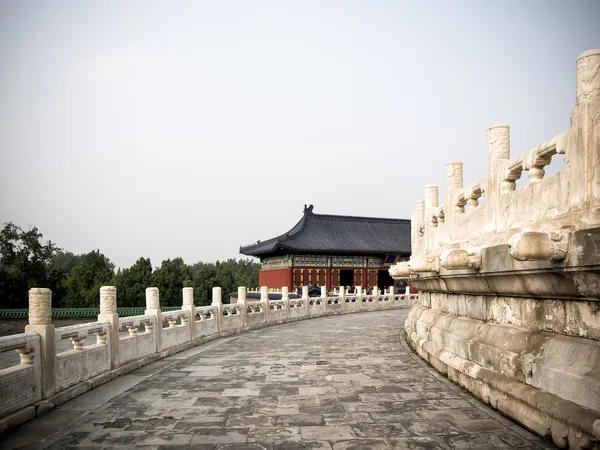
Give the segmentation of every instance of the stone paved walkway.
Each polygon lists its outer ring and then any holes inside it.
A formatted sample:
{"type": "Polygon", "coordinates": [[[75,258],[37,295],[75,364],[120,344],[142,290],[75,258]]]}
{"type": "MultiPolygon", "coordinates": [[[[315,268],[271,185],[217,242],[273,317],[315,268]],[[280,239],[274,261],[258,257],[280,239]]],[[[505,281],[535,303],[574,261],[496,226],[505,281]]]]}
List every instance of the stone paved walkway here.
{"type": "Polygon", "coordinates": [[[408,310],[395,310],[316,319],[264,329],[209,343],[158,362],[115,380],[70,402],[0,438],[0,448],[105,449],[336,449],[523,449],[554,448],[489,409],[434,372],[413,354],[400,337],[408,310]]]}

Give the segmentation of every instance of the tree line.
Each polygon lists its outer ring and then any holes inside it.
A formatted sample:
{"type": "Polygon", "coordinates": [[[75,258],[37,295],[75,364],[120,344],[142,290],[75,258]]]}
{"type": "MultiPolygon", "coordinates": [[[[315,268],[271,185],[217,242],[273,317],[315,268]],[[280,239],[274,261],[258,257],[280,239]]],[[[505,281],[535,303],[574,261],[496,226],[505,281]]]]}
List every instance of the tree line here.
{"type": "Polygon", "coordinates": [[[0,308],[28,308],[28,290],[33,287],[44,287],[52,289],[52,307],[78,308],[99,306],[99,288],[104,285],[117,286],[118,307],[145,307],[145,289],[150,286],[159,288],[161,306],[180,306],[182,302],[182,287],[194,287],[195,305],[210,305],[213,287],[222,287],[224,296],[236,290],[238,286],[257,286],[260,265],[250,259],[230,259],[213,263],[198,262],[190,265],[185,263],[182,258],[167,259],[154,269],[149,258],[140,257],[131,267],[115,270],[115,265],[109,258],[97,250],[84,254],[74,254],[59,248],[52,241],[42,242],[43,236],[35,226],[26,231],[10,222],[5,224],[0,234],[0,308]]]}

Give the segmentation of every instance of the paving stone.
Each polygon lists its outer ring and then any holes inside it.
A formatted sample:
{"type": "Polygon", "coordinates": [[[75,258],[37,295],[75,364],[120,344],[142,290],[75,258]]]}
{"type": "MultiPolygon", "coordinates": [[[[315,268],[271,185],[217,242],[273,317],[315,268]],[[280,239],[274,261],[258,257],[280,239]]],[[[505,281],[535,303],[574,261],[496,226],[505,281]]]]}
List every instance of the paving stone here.
{"type": "Polygon", "coordinates": [[[247,442],[248,428],[231,428],[227,429],[211,428],[197,428],[191,440],[190,444],[194,445],[199,444],[208,444],[215,443],[213,444],[228,443],[243,443],[247,442]]]}
{"type": "Polygon", "coordinates": [[[185,431],[193,431],[197,428],[223,428],[228,420],[228,416],[224,415],[204,415],[206,416],[187,417],[180,419],[174,427],[174,429],[185,431]]]}
{"type": "Polygon", "coordinates": [[[293,414],[289,415],[284,415],[275,417],[275,424],[279,426],[290,426],[323,425],[325,424],[322,415],[316,414],[293,414]]]}
{"type": "Polygon", "coordinates": [[[374,422],[369,413],[360,413],[348,413],[326,414],[323,415],[324,420],[326,425],[352,424],[367,423],[374,422]]]}
{"type": "Polygon", "coordinates": [[[373,422],[380,423],[395,423],[403,421],[418,421],[423,419],[418,415],[416,411],[405,411],[403,412],[386,413],[374,412],[368,413],[371,418],[373,422]]]}
{"type": "Polygon", "coordinates": [[[216,446],[216,450],[273,450],[273,444],[254,443],[250,444],[246,443],[247,444],[225,444],[216,446]]]}
{"type": "Polygon", "coordinates": [[[368,438],[387,436],[400,436],[409,434],[406,428],[400,423],[395,424],[367,423],[351,425],[357,436],[368,438]]]}
{"type": "Polygon", "coordinates": [[[428,422],[423,421],[417,422],[402,422],[411,435],[419,435],[423,436],[438,435],[445,435],[460,434],[462,430],[460,430],[448,421],[437,420],[428,422]]]}
{"type": "Polygon", "coordinates": [[[381,439],[365,439],[363,440],[353,440],[337,442],[333,445],[333,450],[389,450],[391,447],[385,440],[381,439]]]}
{"type": "Polygon", "coordinates": [[[260,392],[260,390],[241,389],[226,389],[222,392],[221,396],[232,397],[236,397],[255,396],[259,396],[260,392]]]}
{"type": "Polygon", "coordinates": [[[395,450],[451,450],[451,447],[439,436],[414,436],[410,437],[402,437],[389,439],[391,447],[395,450]]]}
{"type": "Polygon", "coordinates": [[[300,427],[296,427],[290,426],[286,427],[280,426],[275,426],[273,427],[269,427],[253,428],[249,430],[248,437],[248,442],[270,442],[274,443],[291,442],[298,442],[302,440],[300,433],[300,427]]]}
{"type": "Polygon", "coordinates": [[[274,450],[331,450],[332,448],[329,442],[321,441],[306,441],[302,442],[285,442],[274,445],[274,450]]]}
{"type": "Polygon", "coordinates": [[[301,427],[302,439],[305,440],[320,440],[337,441],[352,438],[356,436],[351,426],[347,425],[333,425],[331,426],[305,426],[301,427]]]}
{"type": "Polygon", "coordinates": [[[519,448],[510,445],[502,440],[499,436],[492,434],[485,433],[481,434],[463,434],[455,436],[446,436],[445,440],[450,444],[451,448],[459,450],[485,450],[506,449],[519,448]]]}
{"type": "Polygon", "coordinates": [[[242,414],[230,414],[228,419],[226,423],[226,428],[239,427],[269,427],[275,425],[275,417],[267,415],[261,414],[254,414],[250,415],[242,414]]]}
{"type": "Polygon", "coordinates": [[[188,445],[192,439],[193,434],[188,434],[178,431],[174,432],[170,431],[160,432],[149,432],[147,431],[137,439],[136,438],[135,444],[144,446],[149,445],[188,445]]]}
{"type": "Polygon", "coordinates": [[[458,409],[420,410],[416,412],[420,418],[427,421],[432,420],[458,420],[481,419],[489,419],[489,415],[475,408],[469,409],[458,409]]]}
{"type": "MultiPolygon", "coordinates": [[[[157,450],[216,450],[217,447],[216,444],[197,444],[195,445],[162,445],[158,446],[157,450]]],[[[146,446],[142,447],[135,447],[141,450],[147,450],[146,446]]]]}
{"type": "Polygon", "coordinates": [[[504,425],[492,419],[470,419],[466,420],[452,420],[450,423],[457,427],[459,429],[464,432],[470,433],[479,432],[487,432],[499,430],[505,430],[506,428],[504,425]]]}
{"type": "Polygon", "coordinates": [[[260,330],[206,344],[208,351],[190,350],[168,359],[112,381],[2,436],[0,450],[38,446],[53,449],[105,449],[110,448],[154,450],[163,449],[333,450],[370,449],[515,449],[551,448],[548,444],[488,409],[433,372],[398,341],[408,310],[370,312],[369,320],[378,322],[378,327],[364,327],[365,313],[309,320],[260,330]]]}

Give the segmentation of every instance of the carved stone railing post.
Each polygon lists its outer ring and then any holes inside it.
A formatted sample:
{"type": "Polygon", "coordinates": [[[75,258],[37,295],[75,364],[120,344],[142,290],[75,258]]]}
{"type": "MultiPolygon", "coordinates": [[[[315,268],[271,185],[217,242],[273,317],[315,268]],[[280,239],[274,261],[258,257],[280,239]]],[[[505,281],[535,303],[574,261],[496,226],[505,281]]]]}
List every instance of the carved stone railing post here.
{"type": "Polygon", "coordinates": [[[155,350],[158,354],[162,349],[162,332],[163,324],[161,311],[160,306],[159,293],[159,289],[155,287],[150,287],[146,289],[146,306],[145,315],[152,315],[156,317],[156,326],[154,327],[155,339],[155,350]]]}
{"type": "Polygon", "coordinates": [[[433,233],[430,232],[431,229],[437,227],[437,220],[433,221],[431,220],[433,215],[437,210],[439,205],[438,186],[434,185],[428,185],[425,189],[425,209],[424,213],[425,219],[424,218],[425,240],[425,250],[428,254],[433,248],[433,233]]]}
{"type": "Polygon", "coordinates": [[[340,286],[339,293],[339,301],[343,306],[343,304],[345,301],[345,294],[346,296],[345,286],[340,286]]]}
{"type": "Polygon", "coordinates": [[[306,313],[306,317],[310,316],[309,315],[310,310],[309,299],[308,290],[308,286],[302,286],[302,291],[301,289],[302,295],[302,299],[303,299],[305,303],[306,313]]]}
{"type": "Polygon", "coordinates": [[[413,239],[412,252],[414,254],[425,254],[425,202],[420,200],[416,202],[416,207],[415,211],[412,215],[411,226],[411,234],[413,239]]]}
{"type": "Polygon", "coordinates": [[[460,161],[451,161],[445,164],[446,181],[446,185],[444,201],[444,209],[445,223],[448,223],[449,231],[449,237],[454,237],[455,217],[458,212],[456,211],[455,198],[463,189],[463,163],[460,161]]]}
{"type": "Polygon", "coordinates": [[[189,319],[188,323],[190,340],[191,341],[195,339],[195,314],[194,295],[194,291],[192,287],[185,287],[182,289],[183,301],[182,306],[182,310],[189,311],[189,319]]]}
{"type": "Polygon", "coordinates": [[[362,302],[362,298],[363,294],[362,290],[362,286],[357,286],[356,289],[356,300],[358,303],[362,302]]]}
{"type": "Polygon", "coordinates": [[[213,287],[212,292],[212,301],[211,305],[216,308],[217,322],[218,331],[221,332],[223,327],[222,326],[223,316],[222,293],[220,287],[213,287]]]}
{"type": "Polygon", "coordinates": [[[288,287],[284,285],[281,289],[281,300],[283,301],[283,305],[286,312],[285,314],[286,316],[286,321],[289,321],[290,317],[290,307],[289,294],[288,287]]]}
{"type": "Polygon", "coordinates": [[[260,289],[261,296],[260,301],[263,303],[265,312],[264,318],[264,322],[268,322],[269,320],[270,311],[269,298],[269,291],[267,286],[262,286],[260,289]]]}
{"type": "Polygon", "coordinates": [[[507,189],[514,190],[517,182],[513,182],[514,186],[508,186],[504,180],[504,172],[507,164],[510,159],[510,128],[508,124],[501,123],[492,125],[488,129],[488,154],[487,177],[486,200],[484,205],[486,217],[486,231],[492,231],[496,229],[499,218],[498,215],[503,213],[499,205],[500,197],[507,189]]]}
{"type": "Polygon", "coordinates": [[[238,287],[238,298],[237,302],[241,307],[241,311],[243,319],[243,327],[246,328],[247,326],[247,308],[248,310],[247,303],[247,288],[243,286],[239,286],[241,287],[238,287]]]}
{"type": "Polygon", "coordinates": [[[111,368],[116,368],[119,364],[119,318],[117,308],[117,289],[113,286],[102,286],[100,289],[100,313],[98,316],[98,322],[108,322],[110,325],[110,329],[108,339],[111,356],[111,368]]]}
{"type": "Polygon", "coordinates": [[[577,185],[577,190],[569,187],[569,203],[572,208],[587,204],[591,207],[600,206],[600,157],[600,49],[593,49],[582,53],[576,61],[576,106],[571,114],[571,124],[567,156],[570,165],[574,166],[569,175],[570,186],[577,185]]]}
{"type": "Polygon", "coordinates": [[[29,290],[29,323],[25,328],[25,332],[36,332],[40,337],[40,356],[41,372],[42,398],[48,398],[55,392],[56,382],[55,368],[56,364],[55,326],[51,322],[52,309],[51,305],[52,293],[50,289],[42,288],[33,288],[29,290]]]}

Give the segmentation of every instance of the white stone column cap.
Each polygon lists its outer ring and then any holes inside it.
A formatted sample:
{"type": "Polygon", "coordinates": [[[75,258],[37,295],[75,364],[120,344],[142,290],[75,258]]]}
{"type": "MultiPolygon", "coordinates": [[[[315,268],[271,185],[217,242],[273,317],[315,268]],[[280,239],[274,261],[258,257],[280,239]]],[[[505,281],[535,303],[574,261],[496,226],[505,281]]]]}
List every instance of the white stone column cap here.
{"type": "Polygon", "coordinates": [[[599,55],[600,55],[600,48],[596,48],[598,49],[590,49],[583,52],[578,56],[577,60],[578,60],[592,56],[599,55]]]}

